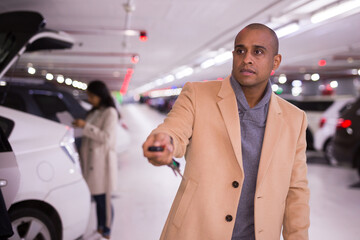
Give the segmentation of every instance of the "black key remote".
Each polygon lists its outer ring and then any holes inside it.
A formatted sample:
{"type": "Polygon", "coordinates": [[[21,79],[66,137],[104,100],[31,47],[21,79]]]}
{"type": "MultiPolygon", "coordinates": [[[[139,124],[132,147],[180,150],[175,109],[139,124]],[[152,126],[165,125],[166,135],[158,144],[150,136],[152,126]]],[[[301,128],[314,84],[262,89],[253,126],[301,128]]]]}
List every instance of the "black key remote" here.
{"type": "Polygon", "coordinates": [[[150,146],[148,149],[148,151],[156,152],[160,151],[164,151],[164,147],[158,146],[150,146]]]}

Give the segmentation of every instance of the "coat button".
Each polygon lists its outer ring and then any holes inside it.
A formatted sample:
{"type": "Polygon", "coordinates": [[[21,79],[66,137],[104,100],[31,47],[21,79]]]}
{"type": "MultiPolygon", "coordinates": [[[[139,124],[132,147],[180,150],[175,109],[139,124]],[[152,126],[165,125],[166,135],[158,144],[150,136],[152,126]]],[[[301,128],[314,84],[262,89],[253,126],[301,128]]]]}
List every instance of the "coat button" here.
{"type": "Polygon", "coordinates": [[[234,188],[238,188],[239,187],[239,183],[237,181],[233,181],[232,184],[232,185],[234,188]]]}
{"type": "Polygon", "coordinates": [[[231,222],[233,218],[231,215],[226,215],[226,217],[225,218],[227,222],[231,222]]]}

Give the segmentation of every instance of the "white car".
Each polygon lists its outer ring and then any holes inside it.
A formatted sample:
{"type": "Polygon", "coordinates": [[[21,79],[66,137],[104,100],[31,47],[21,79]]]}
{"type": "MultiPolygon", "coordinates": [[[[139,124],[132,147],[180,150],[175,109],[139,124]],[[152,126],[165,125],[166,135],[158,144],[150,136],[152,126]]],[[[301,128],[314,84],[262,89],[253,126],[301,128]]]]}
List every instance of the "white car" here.
{"type": "Polygon", "coordinates": [[[75,147],[73,129],[65,125],[26,113],[0,106],[0,127],[8,129],[10,134],[8,139],[15,154],[20,172],[20,186],[15,198],[9,210],[9,214],[15,234],[9,239],[42,239],[46,240],[77,239],[86,231],[90,214],[90,192],[81,172],[78,154],[75,147]]]}
{"type": "Polygon", "coordinates": [[[318,123],[319,127],[314,135],[314,146],[315,150],[324,152],[325,157],[329,164],[336,165],[337,163],[332,153],[332,146],[331,142],[333,137],[335,133],[336,127],[338,121],[339,113],[349,104],[354,101],[355,97],[348,97],[335,100],[333,104],[323,113],[318,123]]]}

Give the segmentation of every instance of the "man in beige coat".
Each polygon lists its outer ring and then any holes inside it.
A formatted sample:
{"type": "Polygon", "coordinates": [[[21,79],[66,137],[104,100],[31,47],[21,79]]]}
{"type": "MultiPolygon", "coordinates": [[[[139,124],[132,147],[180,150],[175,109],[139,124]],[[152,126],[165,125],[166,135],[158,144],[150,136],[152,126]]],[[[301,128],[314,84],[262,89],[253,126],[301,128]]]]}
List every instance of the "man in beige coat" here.
{"type": "Polygon", "coordinates": [[[307,123],[305,113],[272,93],[269,79],[271,72],[279,67],[282,58],[278,53],[278,39],[272,30],[261,24],[251,24],[243,29],[236,37],[234,46],[232,75],[221,81],[186,83],[172,110],[162,124],[151,133],[143,145],[144,156],[155,166],[171,164],[172,158],[185,156],[186,164],[184,175],[162,233],[161,240],[244,240],[280,240],[281,229],[285,240],[301,240],[308,239],[309,216],[309,190],[307,185],[306,146],[305,134],[307,123]],[[149,146],[163,146],[165,151],[155,152],[149,151],[149,146]]]}

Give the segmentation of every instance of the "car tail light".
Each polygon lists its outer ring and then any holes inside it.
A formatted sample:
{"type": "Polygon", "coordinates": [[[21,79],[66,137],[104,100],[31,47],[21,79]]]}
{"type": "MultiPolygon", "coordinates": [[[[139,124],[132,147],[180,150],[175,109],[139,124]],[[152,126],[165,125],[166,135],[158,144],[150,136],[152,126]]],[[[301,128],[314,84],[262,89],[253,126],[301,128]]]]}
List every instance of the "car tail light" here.
{"type": "Polygon", "coordinates": [[[339,117],[337,124],[337,128],[347,128],[351,126],[352,124],[351,120],[340,118],[339,117]]]}
{"type": "Polygon", "coordinates": [[[326,118],[323,117],[323,119],[322,117],[319,123],[319,127],[322,128],[326,122],[326,118]]]}
{"type": "Polygon", "coordinates": [[[60,145],[65,152],[76,166],[80,170],[79,155],[76,149],[75,142],[74,133],[74,129],[70,127],[66,127],[67,129],[66,133],[61,142],[60,141],[60,145]]]}

